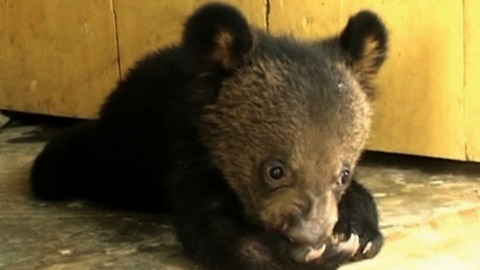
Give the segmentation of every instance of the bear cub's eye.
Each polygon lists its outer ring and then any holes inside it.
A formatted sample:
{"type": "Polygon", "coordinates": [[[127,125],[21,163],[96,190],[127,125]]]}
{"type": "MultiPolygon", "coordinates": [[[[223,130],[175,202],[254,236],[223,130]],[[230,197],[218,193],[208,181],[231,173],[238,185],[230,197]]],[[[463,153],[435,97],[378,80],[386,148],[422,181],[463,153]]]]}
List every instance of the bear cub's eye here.
{"type": "Polygon", "coordinates": [[[282,166],[274,166],[276,167],[271,167],[269,170],[269,174],[270,178],[274,179],[275,180],[281,179],[284,175],[284,170],[282,166]]]}
{"type": "Polygon", "coordinates": [[[276,188],[288,184],[287,169],[287,165],[286,167],[285,163],[278,159],[271,159],[264,162],[263,167],[263,175],[264,181],[272,187],[276,188]]]}
{"type": "Polygon", "coordinates": [[[338,179],[338,185],[341,186],[348,184],[348,183],[350,180],[350,174],[351,174],[349,169],[347,168],[343,168],[341,172],[338,179]]]}

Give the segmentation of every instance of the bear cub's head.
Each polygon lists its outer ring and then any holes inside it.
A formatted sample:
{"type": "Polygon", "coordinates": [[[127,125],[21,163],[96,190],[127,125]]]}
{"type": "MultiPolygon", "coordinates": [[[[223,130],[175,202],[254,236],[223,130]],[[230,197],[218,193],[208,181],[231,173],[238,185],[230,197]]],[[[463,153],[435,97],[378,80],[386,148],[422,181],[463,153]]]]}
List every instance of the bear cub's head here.
{"type": "Polygon", "coordinates": [[[266,229],[278,232],[298,244],[317,245],[330,236],[338,217],[337,204],[351,181],[351,176],[369,133],[371,111],[370,103],[375,91],[373,81],[386,56],[387,46],[387,34],[383,24],[373,12],[363,11],[352,16],[345,27],[338,36],[315,41],[301,41],[288,37],[275,37],[249,25],[244,17],[234,8],[221,4],[211,4],[200,9],[188,19],[184,31],[182,44],[201,60],[207,72],[225,74],[213,102],[203,107],[200,128],[201,138],[213,161],[241,202],[250,221],[263,225],[266,229]]]}

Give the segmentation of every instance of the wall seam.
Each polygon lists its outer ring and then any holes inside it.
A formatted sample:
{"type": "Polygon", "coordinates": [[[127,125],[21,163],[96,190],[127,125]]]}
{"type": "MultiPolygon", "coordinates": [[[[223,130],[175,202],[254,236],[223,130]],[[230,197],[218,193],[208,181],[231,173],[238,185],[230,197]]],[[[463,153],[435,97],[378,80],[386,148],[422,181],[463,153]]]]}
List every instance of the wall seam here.
{"type": "Polygon", "coordinates": [[[467,28],[466,17],[466,0],[462,0],[462,17],[463,37],[462,41],[463,41],[463,83],[462,87],[463,95],[463,121],[464,143],[464,150],[465,160],[470,160],[469,153],[468,141],[467,118],[467,101],[466,99],[467,97],[466,93],[467,83],[467,31],[466,26],[467,28]]]}
{"type": "Polygon", "coordinates": [[[266,0],[265,3],[265,24],[267,33],[270,33],[270,23],[269,21],[270,17],[269,19],[270,13],[270,0],[266,0]]]}
{"type": "Polygon", "coordinates": [[[114,0],[110,0],[111,9],[113,18],[113,22],[115,39],[115,46],[117,62],[117,68],[118,78],[121,79],[122,79],[122,75],[121,70],[122,72],[121,61],[120,46],[119,42],[118,29],[117,13],[116,12],[114,0]]]}

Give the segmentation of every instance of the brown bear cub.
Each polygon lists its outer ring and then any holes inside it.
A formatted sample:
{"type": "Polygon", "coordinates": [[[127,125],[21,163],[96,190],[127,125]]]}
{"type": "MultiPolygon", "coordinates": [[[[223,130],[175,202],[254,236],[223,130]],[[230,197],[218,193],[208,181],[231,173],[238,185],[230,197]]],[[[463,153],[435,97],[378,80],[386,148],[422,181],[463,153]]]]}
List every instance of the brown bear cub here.
{"type": "Polygon", "coordinates": [[[188,255],[197,260],[209,269],[335,269],[347,261],[371,258],[379,252],[384,240],[378,228],[378,215],[372,195],[351,177],[369,132],[371,110],[370,103],[374,91],[373,80],[386,57],[387,33],[380,19],[370,11],[362,11],[351,17],[344,30],[337,36],[321,40],[305,42],[288,37],[276,37],[250,26],[238,10],[223,4],[209,4],[199,9],[187,20],[181,44],[154,52],[139,62],[117,86],[102,107],[99,119],[88,122],[67,131],[48,143],[33,165],[31,179],[34,195],[45,200],[87,199],[110,204],[172,213],[178,237],[188,255]]]}

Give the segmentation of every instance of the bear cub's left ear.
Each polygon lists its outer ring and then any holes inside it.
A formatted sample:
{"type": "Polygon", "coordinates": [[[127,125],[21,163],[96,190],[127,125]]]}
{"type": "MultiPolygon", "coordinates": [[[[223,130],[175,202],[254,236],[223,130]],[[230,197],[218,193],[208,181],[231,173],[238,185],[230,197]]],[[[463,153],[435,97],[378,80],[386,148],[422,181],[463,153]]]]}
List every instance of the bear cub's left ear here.
{"type": "Polygon", "coordinates": [[[352,67],[353,72],[368,95],[372,96],[374,91],[373,80],[379,69],[385,60],[387,55],[388,35],[384,25],[377,15],[370,11],[365,10],[357,13],[350,18],[347,25],[340,35],[339,39],[340,45],[347,54],[347,63],[352,67]]]}
{"type": "Polygon", "coordinates": [[[233,7],[225,4],[213,3],[215,4],[208,4],[196,11],[186,22],[183,37],[183,44],[193,51],[204,63],[213,68],[222,68],[227,70],[235,68],[245,54],[251,50],[253,42],[253,36],[247,21],[241,13],[233,7]]]}

